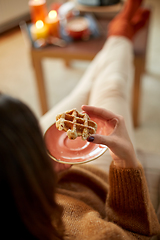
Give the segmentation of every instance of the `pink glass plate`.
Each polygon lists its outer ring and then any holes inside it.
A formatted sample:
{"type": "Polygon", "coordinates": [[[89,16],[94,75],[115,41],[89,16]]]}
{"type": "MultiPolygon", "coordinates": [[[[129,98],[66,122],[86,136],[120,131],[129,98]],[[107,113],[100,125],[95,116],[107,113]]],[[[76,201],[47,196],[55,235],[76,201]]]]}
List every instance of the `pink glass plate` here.
{"type": "MultiPolygon", "coordinates": [[[[54,160],[62,163],[69,164],[79,164],[91,161],[101,156],[108,148],[107,146],[99,144],[90,143],[87,141],[83,141],[80,136],[74,140],[70,140],[67,135],[67,133],[63,131],[59,131],[56,127],[55,123],[49,127],[46,132],[44,136],[45,141],[47,148],[49,156],[54,160]]],[[[106,131],[106,127],[104,123],[98,119],[93,119],[92,117],[92,120],[96,122],[98,127],[97,128],[97,133],[104,135],[106,131]]]]}

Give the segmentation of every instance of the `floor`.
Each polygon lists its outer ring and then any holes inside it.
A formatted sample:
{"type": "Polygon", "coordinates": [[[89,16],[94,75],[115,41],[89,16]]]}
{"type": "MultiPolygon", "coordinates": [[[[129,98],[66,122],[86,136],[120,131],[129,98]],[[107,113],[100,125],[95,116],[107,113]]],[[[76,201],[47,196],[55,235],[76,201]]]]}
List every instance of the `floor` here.
{"type": "MultiPolygon", "coordinates": [[[[152,7],[153,11],[150,30],[150,35],[148,45],[148,49],[146,71],[142,80],[142,87],[140,111],[140,126],[135,131],[136,144],[137,148],[150,152],[160,154],[160,33],[159,29],[160,23],[160,1],[156,0],[148,0],[145,2],[152,7]]],[[[19,30],[13,30],[0,37],[0,90],[20,99],[30,106],[38,118],[41,116],[40,108],[32,65],[30,59],[30,55],[28,45],[24,38],[19,30]]],[[[61,60],[47,60],[44,61],[44,66],[46,78],[47,95],[50,108],[71,91],[71,90],[77,83],[83,74],[90,62],[74,61],[71,68],[66,68],[64,62],[61,60]],[[61,87],[65,85],[65,89],[61,87]]]]}

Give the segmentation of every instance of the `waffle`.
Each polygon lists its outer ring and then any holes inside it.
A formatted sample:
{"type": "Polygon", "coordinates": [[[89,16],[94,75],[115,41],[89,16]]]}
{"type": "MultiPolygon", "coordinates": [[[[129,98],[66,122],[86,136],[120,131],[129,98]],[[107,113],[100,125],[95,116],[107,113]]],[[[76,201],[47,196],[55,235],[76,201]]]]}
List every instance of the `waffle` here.
{"type": "Polygon", "coordinates": [[[90,120],[89,116],[85,113],[80,113],[75,109],[73,109],[69,111],[64,112],[66,113],[58,114],[56,117],[56,126],[58,130],[62,131],[62,130],[66,131],[69,139],[75,139],[80,136],[81,136],[82,140],[86,140],[88,137],[89,136],[95,133],[97,128],[97,124],[94,121],[90,120]]]}

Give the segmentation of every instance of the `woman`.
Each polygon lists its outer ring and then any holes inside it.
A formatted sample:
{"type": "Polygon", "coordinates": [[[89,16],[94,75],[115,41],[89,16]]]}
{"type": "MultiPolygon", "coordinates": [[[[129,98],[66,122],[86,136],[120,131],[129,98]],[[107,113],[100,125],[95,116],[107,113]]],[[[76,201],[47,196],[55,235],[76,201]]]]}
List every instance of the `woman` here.
{"type": "MultiPolygon", "coordinates": [[[[88,80],[87,82],[83,79],[71,95],[42,118],[41,125],[45,128],[53,123],[54,115],[58,113],[86,103],[93,106],[82,105],[82,110],[92,116],[98,117],[107,124],[111,133],[107,136],[93,135],[87,139],[95,143],[101,143],[108,146],[112,157],[109,174],[90,164],[73,167],[53,162],[53,167],[47,155],[41,132],[37,121],[31,112],[25,105],[18,101],[2,94],[0,98],[0,170],[0,180],[2,192],[1,202],[2,222],[1,228],[7,239],[14,237],[18,239],[122,239],[147,239],[160,233],[160,227],[149,197],[147,186],[143,170],[138,160],[131,140],[133,135],[129,104],[133,73],[132,68],[132,45],[131,40],[139,28],[145,23],[148,13],[140,8],[141,0],[129,0],[122,13],[114,19],[109,28],[109,38],[103,49],[94,60],[86,73],[88,80]]],[[[99,164],[103,169],[107,169],[108,163],[106,154],[92,164],[99,164]]]]}
{"type": "MultiPolygon", "coordinates": [[[[108,183],[108,175],[104,172],[92,166],[88,166],[74,167],[58,174],[58,179],[56,179],[55,174],[47,154],[40,129],[37,120],[27,106],[17,100],[2,94],[0,96],[0,135],[1,139],[0,144],[0,176],[1,196],[0,200],[1,206],[1,234],[7,239],[13,237],[17,239],[122,239],[146,239],[147,236],[151,236],[160,232],[159,224],[150,201],[143,171],[137,160],[133,147],[125,127],[124,119],[120,116],[114,114],[104,109],[88,106],[82,106],[82,109],[87,112],[90,116],[95,115],[105,120],[113,133],[108,136],[95,136],[95,142],[105,144],[109,146],[113,160],[110,171],[109,184],[108,183]]],[[[93,141],[93,136],[87,140],[93,141]]]]}

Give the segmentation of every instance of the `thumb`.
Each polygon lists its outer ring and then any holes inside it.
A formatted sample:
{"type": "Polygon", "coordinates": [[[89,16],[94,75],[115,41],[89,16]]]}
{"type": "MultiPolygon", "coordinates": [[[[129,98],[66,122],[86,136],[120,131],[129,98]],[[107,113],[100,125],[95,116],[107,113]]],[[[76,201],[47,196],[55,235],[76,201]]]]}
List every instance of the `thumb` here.
{"type": "Polygon", "coordinates": [[[94,134],[92,135],[87,138],[88,143],[89,142],[92,142],[96,144],[101,144],[105,145],[109,147],[111,141],[110,140],[110,136],[106,136],[98,134],[94,134]]]}

